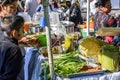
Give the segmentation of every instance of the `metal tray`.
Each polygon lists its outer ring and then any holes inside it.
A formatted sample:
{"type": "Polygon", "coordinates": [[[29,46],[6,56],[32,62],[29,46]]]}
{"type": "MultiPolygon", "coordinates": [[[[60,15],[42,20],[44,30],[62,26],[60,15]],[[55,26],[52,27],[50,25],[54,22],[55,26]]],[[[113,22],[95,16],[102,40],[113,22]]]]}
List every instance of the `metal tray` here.
{"type": "MultiPolygon", "coordinates": [[[[66,79],[64,80],[68,79],[67,80],[78,77],[78,79],[79,80],[81,80],[79,78],[83,78],[84,76],[84,78],[89,76],[89,77],[93,76],[97,78],[98,78],[103,75],[107,73],[105,72],[108,71],[104,68],[102,68],[102,70],[95,71],[91,72],[83,72],[77,73],[69,74],[68,78],[61,77],[57,75],[57,78],[60,78],[56,80],[62,80],[66,79]]],[[[97,67],[98,65],[89,61],[89,59],[79,54],[75,55],[78,56],[79,56],[79,57],[87,62],[87,65],[94,67],[97,67]]]]}
{"type": "Polygon", "coordinates": [[[97,80],[99,80],[99,76],[100,77],[106,74],[106,72],[104,71],[97,71],[95,72],[90,72],[78,73],[70,74],[68,77],[68,78],[61,77],[57,75],[56,76],[56,80],[94,80],[92,79],[97,80]]]}
{"type": "Polygon", "coordinates": [[[102,71],[90,72],[85,72],[81,73],[71,74],[70,73],[69,78],[81,77],[85,76],[83,77],[87,76],[100,75],[104,75],[105,73],[106,72],[102,70],[102,71]]]}

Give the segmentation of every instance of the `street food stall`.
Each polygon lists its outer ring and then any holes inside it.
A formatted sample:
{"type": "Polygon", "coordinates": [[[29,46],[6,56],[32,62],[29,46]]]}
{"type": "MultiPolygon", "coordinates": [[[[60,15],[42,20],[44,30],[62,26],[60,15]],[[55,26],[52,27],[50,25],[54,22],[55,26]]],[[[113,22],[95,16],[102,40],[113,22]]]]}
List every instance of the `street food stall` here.
{"type": "MultiPolygon", "coordinates": [[[[56,79],[57,80],[64,80],[68,79],[73,80],[78,79],[82,80],[83,79],[87,80],[87,79],[91,80],[96,79],[94,80],[98,80],[106,76],[114,74],[120,74],[119,72],[117,73],[116,71],[119,71],[119,46],[115,46],[112,44],[108,44],[103,40],[98,39],[93,36],[86,37],[89,35],[89,31],[90,30],[90,32],[94,32],[93,29],[93,25],[90,27],[91,23],[92,25],[93,23],[92,19],[89,24],[90,17],[88,19],[89,15],[87,15],[87,22],[86,21],[84,26],[84,24],[80,25],[80,28],[87,28],[85,31],[85,36],[83,36],[83,33],[79,32],[74,32],[74,23],[73,23],[69,21],[59,21],[58,18],[58,14],[55,13],[55,12],[49,15],[48,16],[47,8],[47,0],[44,0],[45,3],[46,1],[46,4],[43,5],[46,10],[45,10],[44,14],[44,18],[42,16],[42,21],[39,19],[42,24],[43,18],[46,21],[44,25],[44,27],[34,23],[27,25],[30,28],[27,28],[26,35],[26,37],[30,38],[32,41],[29,45],[29,47],[33,47],[37,49],[45,58],[44,61],[46,61],[42,63],[41,71],[39,74],[42,80],[56,79]],[[50,20],[54,22],[49,22],[49,17],[50,15],[50,20]],[[89,27],[92,28],[92,29],[93,30],[89,29],[89,27]],[[53,16],[55,19],[54,21],[53,16]],[[54,17],[55,14],[56,17],[54,17]]],[[[101,31],[98,30],[98,34],[102,36],[103,35],[104,36],[110,34],[111,31],[105,34],[103,32],[104,29],[101,31]]],[[[119,35],[119,31],[117,30],[115,30],[116,34],[119,35]]],[[[113,80],[115,79],[113,78],[112,78],[113,80]]],[[[85,29],[80,29],[83,30],[85,29]]]]}

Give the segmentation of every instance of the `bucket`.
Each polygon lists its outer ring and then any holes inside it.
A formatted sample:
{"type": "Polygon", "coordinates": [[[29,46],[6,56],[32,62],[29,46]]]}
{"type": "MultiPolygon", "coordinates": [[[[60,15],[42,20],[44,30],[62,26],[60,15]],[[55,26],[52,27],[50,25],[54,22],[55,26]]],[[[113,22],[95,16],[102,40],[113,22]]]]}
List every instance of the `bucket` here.
{"type": "Polygon", "coordinates": [[[65,27],[66,33],[70,33],[74,32],[74,23],[69,21],[61,21],[61,24],[65,27]]]}
{"type": "Polygon", "coordinates": [[[24,23],[24,29],[28,34],[29,30],[29,24],[28,23],[24,23]]]}
{"type": "MultiPolygon", "coordinates": [[[[82,37],[87,37],[87,29],[82,29],[81,27],[80,31],[82,35],[82,37]]],[[[94,30],[92,29],[89,30],[89,35],[92,35],[90,36],[94,35],[94,30]]]]}
{"type": "Polygon", "coordinates": [[[118,71],[118,66],[119,68],[118,64],[119,66],[119,48],[116,46],[108,44],[109,45],[104,45],[102,48],[102,67],[107,69],[107,70],[112,71],[115,72],[113,71],[118,71]]]}
{"type": "Polygon", "coordinates": [[[38,40],[40,40],[41,44],[42,48],[43,47],[47,45],[46,34],[41,34],[38,36],[38,40]]]}
{"type": "Polygon", "coordinates": [[[57,12],[52,12],[48,15],[50,15],[50,25],[54,25],[57,24],[55,25],[60,24],[59,15],[59,13],[57,12]]]}

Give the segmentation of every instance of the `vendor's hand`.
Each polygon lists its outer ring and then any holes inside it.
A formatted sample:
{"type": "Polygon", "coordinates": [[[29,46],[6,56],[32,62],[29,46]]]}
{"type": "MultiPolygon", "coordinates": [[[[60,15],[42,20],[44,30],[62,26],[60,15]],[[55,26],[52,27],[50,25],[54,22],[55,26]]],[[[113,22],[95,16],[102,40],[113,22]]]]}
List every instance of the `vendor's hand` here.
{"type": "Polygon", "coordinates": [[[28,38],[26,37],[23,37],[23,39],[22,37],[20,41],[19,39],[19,43],[22,44],[28,44],[32,41],[28,38]]]}

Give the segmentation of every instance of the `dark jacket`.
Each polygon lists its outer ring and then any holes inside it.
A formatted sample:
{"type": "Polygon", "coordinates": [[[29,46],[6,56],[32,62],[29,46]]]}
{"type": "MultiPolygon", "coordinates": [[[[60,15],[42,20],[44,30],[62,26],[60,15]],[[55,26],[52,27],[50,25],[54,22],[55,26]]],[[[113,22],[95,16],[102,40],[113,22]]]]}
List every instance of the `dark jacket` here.
{"type": "Polygon", "coordinates": [[[18,41],[14,39],[6,37],[3,37],[2,41],[0,43],[0,80],[16,80],[17,77],[20,71],[22,64],[22,58],[23,60],[22,54],[19,47],[18,46],[18,41]]]}
{"type": "Polygon", "coordinates": [[[72,5],[70,9],[69,20],[70,21],[71,21],[75,23],[75,26],[80,23],[81,25],[83,23],[83,19],[81,15],[81,12],[79,6],[75,3],[73,4],[72,5]]]}

